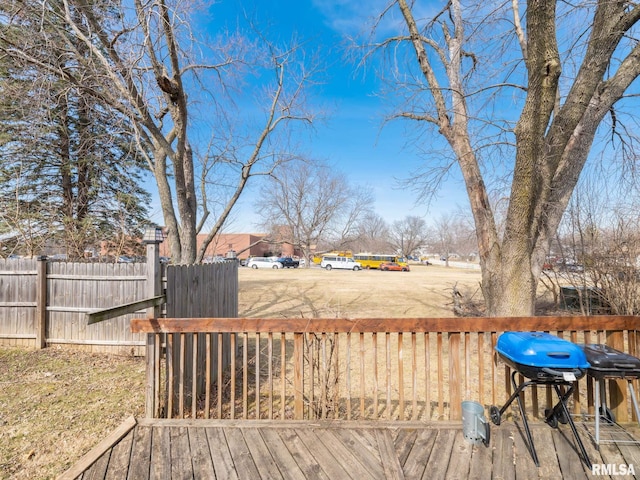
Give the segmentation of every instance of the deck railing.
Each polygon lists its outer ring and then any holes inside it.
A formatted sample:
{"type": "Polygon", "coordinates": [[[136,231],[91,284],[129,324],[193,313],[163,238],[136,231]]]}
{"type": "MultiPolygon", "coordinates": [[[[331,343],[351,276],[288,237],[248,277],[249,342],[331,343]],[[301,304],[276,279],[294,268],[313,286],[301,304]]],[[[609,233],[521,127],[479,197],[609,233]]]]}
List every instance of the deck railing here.
{"type": "MultiPolygon", "coordinates": [[[[147,416],[170,418],[287,419],[460,420],[462,400],[475,400],[486,406],[503,404],[511,393],[510,370],[499,358],[494,349],[499,334],[505,331],[547,331],[577,343],[604,343],[633,355],[640,353],[639,317],[619,316],[561,317],[477,318],[298,319],[211,318],[181,319],[137,319],[132,321],[132,331],[147,333],[147,416]],[[223,368],[225,358],[229,359],[230,368],[223,368]]],[[[607,380],[607,403],[621,423],[633,419],[625,380],[607,380]]],[[[539,386],[524,390],[525,404],[532,417],[540,417],[545,409],[556,402],[549,387],[539,386]]],[[[593,380],[586,375],[578,384],[571,403],[574,413],[593,413],[593,380]]]]}

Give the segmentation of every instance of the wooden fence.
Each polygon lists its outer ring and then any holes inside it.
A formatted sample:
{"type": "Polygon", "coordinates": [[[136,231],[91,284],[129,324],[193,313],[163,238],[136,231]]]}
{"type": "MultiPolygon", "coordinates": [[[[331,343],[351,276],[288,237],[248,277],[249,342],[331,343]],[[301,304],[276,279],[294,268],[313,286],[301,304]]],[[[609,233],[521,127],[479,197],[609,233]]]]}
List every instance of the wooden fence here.
{"type": "MultiPolygon", "coordinates": [[[[147,333],[147,416],[173,418],[284,419],[317,419],[460,420],[462,400],[475,400],[486,406],[502,406],[512,391],[509,369],[494,351],[498,336],[505,331],[548,331],[578,343],[604,343],[634,355],[640,352],[640,339],[637,332],[639,317],[596,316],[582,317],[364,319],[201,319],[173,318],[132,320],[132,332],[147,333]],[[242,353],[231,356],[228,370],[215,360],[224,356],[227,348],[242,353]],[[181,346],[190,341],[199,347],[187,355],[181,346]],[[232,333],[228,347],[222,343],[222,334],[232,333]]],[[[630,407],[625,380],[610,380],[608,384],[608,404],[620,422],[629,420],[630,407]]],[[[555,403],[550,387],[539,386],[525,389],[525,404],[533,417],[540,417],[545,408],[555,403]]],[[[593,380],[586,377],[579,384],[573,399],[574,412],[593,413],[593,380]]]]}
{"type": "Polygon", "coordinates": [[[159,262],[141,263],[80,263],[25,259],[0,260],[0,345],[18,345],[36,348],[56,345],[110,353],[144,355],[146,342],[144,335],[130,332],[129,324],[132,318],[140,316],[140,312],[120,316],[89,325],[85,315],[96,310],[110,308],[149,298],[154,289],[166,294],[167,303],[165,308],[173,316],[216,316],[237,317],[238,290],[237,269],[235,262],[187,267],[181,266],[170,266],[161,271],[159,262]],[[157,279],[159,287],[149,288],[157,279]],[[165,279],[161,286],[159,278],[165,279]]]}
{"type": "MultiPolygon", "coordinates": [[[[167,270],[166,284],[173,287],[166,290],[166,316],[174,318],[181,316],[194,318],[209,317],[237,317],[238,309],[238,285],[237,262],[208,265],[173,266],[167,270]]],[[[208,347],[204,336],[183,338],[182,341],[170,342],[173,351],[172,376],[171,383],[181,384],[183,388],[183,400],[185,389],[188,393],[195,388],[199,391],[205,391],[205,379],[204,375],[194,376],[193,365],[206,364],[205,353],[208,349],[213,354],[210,359],[212,370],[210,382],[217,381],[219,369],[227,368],[237,353],[235,345],[231,345],[231,335],[226,333],[216,337],[216,343],[208,347]],[[185,364],[181,359],[190,357],[191,361],[185,364]],[[221,349],[216,348],[220,343],[221,349]]],[[[151,352],[158,354],[154,349],[149,349],[147,355],[151,352]]],[[[176,392],[173,400],[177,400],[176,392]]]]}
{"type": "Polygon", "coordinates": [[[15,259],[8,260],[0,259],[0,341],[4,344],[26,345],[31,346],[36,344],[36,337],[42,336],[37,321],[42,312],[38,311],[38,300],[42,293],[42,283],[38,281],[42,275],[37,269],[38,263],[31,259],[15,259]]]}

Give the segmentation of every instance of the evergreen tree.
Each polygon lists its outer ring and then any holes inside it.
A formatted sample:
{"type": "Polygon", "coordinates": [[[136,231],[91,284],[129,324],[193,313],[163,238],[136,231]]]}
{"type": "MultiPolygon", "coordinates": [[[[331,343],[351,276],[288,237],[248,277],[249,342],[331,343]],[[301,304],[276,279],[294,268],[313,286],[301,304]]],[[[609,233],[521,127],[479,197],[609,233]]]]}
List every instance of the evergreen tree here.
{"type": "MultiPolygon", "coordinates": [[[[74,65],[65,59],[63,46],[49,46],[49,66],[39,69],[36,62],[22,62],[17,58],[4,56],[0,62],[0,157],[0,220],[4,230],[12,233],[12,241],[19,245],[18,254],[37,255],[49,249],[62,250],[70,258],[83,257],[86,250],[98,250],[106,244],[118,253],[137,244],[130,240],[138,237],[146,222],[149,196],[142,186],[145,163],[137,152],[133,133],[127,121],[112,111],[107,111],[82,90],[50,73],[51,65],[56,61],[56,68],[74,70],[74,65]]],[[[26,21],[21,28],[12,27],[15,40],[29,44],[30,25],[26,21]]],[[[33,43],[33,50],[37,51],[37,43],[33,43]]],[[[75,75],[83,75],[78,68],[75,75]]],[[[3,245],[11,247],[11,240],[3,245]]]]}

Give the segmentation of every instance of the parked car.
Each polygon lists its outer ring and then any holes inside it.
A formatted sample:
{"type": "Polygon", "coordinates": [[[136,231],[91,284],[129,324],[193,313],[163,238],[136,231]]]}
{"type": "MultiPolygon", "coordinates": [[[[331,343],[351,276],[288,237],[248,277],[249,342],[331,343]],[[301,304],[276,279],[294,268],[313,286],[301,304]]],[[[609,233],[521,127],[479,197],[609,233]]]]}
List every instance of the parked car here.
{"type": "Polygon", "coordinates": [[[217,255],[219,256],[215,256],[211,257],[211,256],[203,258],[203,263],[207,264],[218,263],[223,263],[227,261],[228,259],[222,256],[217,255]]]}
{"type": "Polygon", "coordinates": [[[298,268],[300,264],[300,262],[290,257],[279,257],[277,261],[281,263],[285,268],[298,268]]]}
{"type": "Polygon", "coordinates": [[[409,265],[403,266],[395,262],[386,262],[381,264],[380,265],[380,270],[387,271],[410,271],[409,265]]]}
{"type": "Polygon", "coordinates": [[[360,263],[355,261],[351,257],[337,256],[323,256],[320,265],[323,268],[327,270],[336,269],[347,269],[356,271],[361,270],[362,267],[360,263]]]}
{"type": "Polygon", "coordinates": [[[247,267],[256,269],[261,268],[270,268],[275,269],[284,268],[282,264],[276,260],[278,259],[274,257],[252,257],[247,263],[247,267]]]}

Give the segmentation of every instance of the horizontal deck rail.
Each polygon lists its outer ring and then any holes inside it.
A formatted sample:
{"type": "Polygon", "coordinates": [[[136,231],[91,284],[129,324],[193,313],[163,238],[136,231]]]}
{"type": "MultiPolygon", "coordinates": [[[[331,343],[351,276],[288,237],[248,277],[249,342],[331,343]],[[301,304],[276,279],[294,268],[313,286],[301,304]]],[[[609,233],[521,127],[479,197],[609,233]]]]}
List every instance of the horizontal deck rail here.
{"type": "MultiPolygon", "coordinates": [[[[159,418],[302,419],[327,418],[372,420],[460,420],[462,400],[476,400],[486,406],[503,404],[512,391],[509,368],[502,363],[494,349],[498,336],[505,331],[548,331],[578,343],[604,343],[633,355],[640,353],[640,339],[637,332],[640,316],[601,316],[579,317],[559,316],[553,317],[464,318],[291,319],[231,318],[135,319],[130,323],[133,333],[147,333],[147,416],[159,418]]],[[[632,419],[625,380],[608,380],[608,404],[620,422],[632,419]]],[[[544,408],[553,405],[552,389],[539,386],[527,390],[525,404],[533,417],[540,417],[544,408]]],[[[594,413],[592,378],[579,381],[572,402],[573,413],[594,413]]]]}

